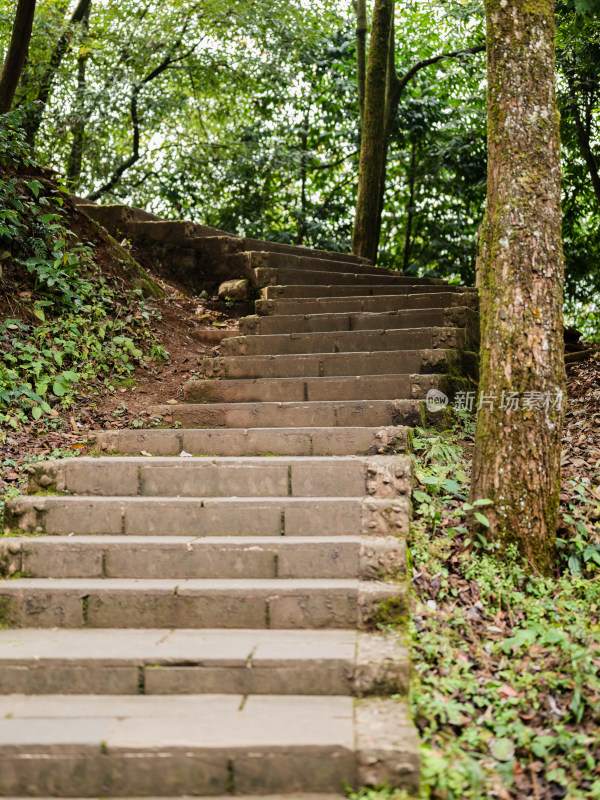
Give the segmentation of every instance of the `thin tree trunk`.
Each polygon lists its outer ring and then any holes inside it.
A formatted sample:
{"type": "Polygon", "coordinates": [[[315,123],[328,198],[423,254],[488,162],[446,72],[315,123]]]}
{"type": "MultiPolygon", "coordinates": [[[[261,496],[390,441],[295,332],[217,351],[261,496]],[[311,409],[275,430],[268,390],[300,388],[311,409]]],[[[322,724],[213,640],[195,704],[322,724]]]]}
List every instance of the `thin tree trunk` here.
{"type": "Polygon", "coordinates": [[[301,161],[300,166],[301,188],[301,203],[299,224],[295,243],[302,246],[306,234],[307,198],[306,188],[307,180],[308,139],[308,133],[309,117],[307,112],[304,119],[302,132],[300,136],[301,148],[301,161]]]}
{"type": "Polygon", "coordinates": [[[513,544],[535,569],[549,575],[553,567],[560,481],[561,434],[563,421],[562,401],[565,384],[562,302],[564,276],[561,228],[559,115],[556,108],[554,64],[554,0],[524,3],[513,0],[486,0],[488,87],[488,183],[487,206],[479,243],[478,263],[481,281],[481,375],[471,497],[492,499],[493,505],[485,509],[491,536],[505,548],[513,544]],[[509,397],[517,398],[519,408],[510,407],[509,397]]]}
{"type": "Polygon", "coordinates": [[[404,249],[403,260],[403,272],[406,272],[410,262],[410,257],[412,249],[412,232],[414,213],[415,183],[416,149],[414,142],[411,149],[411,157],[408,175],[409,187],[409,195],[406,214],[406,225],[404,249]]]}
{"type": "MultiPolygon", "coordinates": [[[[66,169],[68,178],[72,183],[74,189],[77,185],[81,174],[83,157],[86,125],[90,112],[86,110],[85,94],[86,90],[86,68],[89,55],[84,48],[77,58],[77,83],[75,107],[76,118],[71,128],[72,132],[72,141],[66,169]]],[[[82,21],[82,27],[85,35],[88,31],[91,8],[91,2],[82,21]]]]}
{"type": "Polygon", "coordinates": [[[26,125],[27,137],[32,149],[35,143],[35,137],[40,126],[56,74],[69,47],[71,41],[73,25],[80,23],[88,13],[92,0],[80,0],[74,11],[68,24],[59,38],[50,58],[46,69],[40,81],[36,99],[35,111],[30,116],[26,125]]]}
{"type": "MultiPolygon", "coordinates": [[[[576,130],[580,150],[586,164],[587,169],[590,176],[595,195],[600,204],[600,175],[597,160],[591,148],[589,131],[586,128],[582,119],[575,99],[573,99],[570,108],[576,130]]],[[[569,82],[572,95],[574,95],[572,84],[569,82]]]]}
{"type": "Polygon", "coordinates": [[[366,0],[356,0],[355,4],[356,16],[356,42],[357,64],[357,83],[361,130],[363,122],[365,99],[366,63],[367,58],[366,53],[366,43],[368,28],[367,5],[366,0]]]}
{"type": "Polygon", "coordinates": [[[394,4],[393,0],[375,0],[372,21],[365,87],[365,102],[359,170],[358,191],[352,247],[355,254],[375,260],[378,242],[377,213],[379,205],[385,138],[384,134],[386,85],[389,58],[390,36],[394,4]]]}
{"type": "Polygon", "coordinates": [[[35,0],[19,0],[16,11],[11,38],[0,77],[0,114],[4,114],[10,111],[28,51],[31,36],[36,3],[35,0]]]}

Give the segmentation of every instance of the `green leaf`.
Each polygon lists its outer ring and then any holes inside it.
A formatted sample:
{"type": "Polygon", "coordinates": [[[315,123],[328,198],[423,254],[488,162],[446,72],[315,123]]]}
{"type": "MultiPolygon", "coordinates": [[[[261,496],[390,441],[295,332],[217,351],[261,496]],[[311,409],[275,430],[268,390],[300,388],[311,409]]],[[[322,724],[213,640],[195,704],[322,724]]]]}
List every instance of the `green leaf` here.
{"type": "Polygon", "coordinates": [[[515,750],[514,743],[508,738],[493,739],[490,745],[490,752],[495,759],[502,762],[507,761],[513,758],[515,750]]]}
{"type": "Polygon", "coordinates": [[[55,379],[52,385],[52,390],[54,395],[58,397],[64,396],[66,390],[60,379],[55,379]]]}
{"type": "Polygon", "coordinates": [[[489,499],[482,498],[474,501],[472,506],[479,506],[477,507],[493,505],[493,501],[489,499]]]}
{"type": "Polygon", "coordinates": [[[571,555],[568,560],[568,567],[570,571],[573,576],[579,576],[581,573],[581,566],[579,557],[575,555],[571,555]]]}
{"type": "Polygon", "coordinates": [[[413,491],[413,496],[417,501],[422,503],[426,503],[431,501],[431,497],[424,492],[417,490],[413,491]]]}
{"type": "Polygon", "coordinates": [[[34,195],[36,199],[39,197],[40,189],[43,188],[43,184],[36,180],[33,180],[26,183],[27,186],[34,195]]]}
{"type": "Polygon", "coordinates": [[[486,516],[479,512],[475,512],[474,517],[475,515],[475,518],[478,522],[486,527],[490,528],[490,524],[489,521],[486,516]]]}
{"type": "Polygon", "coordinates": [[[41,417],[43,412],[40,406],[33,406],[31,410],[32,416],[35,420],[39,420],[41,417]]]}
{"type": "Polygon", "coordinates": [[[451,479],[447,479],[442,482],[441,487],[443,489],[447,492],[454,495],[461,495],[464,491],[463,487],[455,480],[451,479]]]}

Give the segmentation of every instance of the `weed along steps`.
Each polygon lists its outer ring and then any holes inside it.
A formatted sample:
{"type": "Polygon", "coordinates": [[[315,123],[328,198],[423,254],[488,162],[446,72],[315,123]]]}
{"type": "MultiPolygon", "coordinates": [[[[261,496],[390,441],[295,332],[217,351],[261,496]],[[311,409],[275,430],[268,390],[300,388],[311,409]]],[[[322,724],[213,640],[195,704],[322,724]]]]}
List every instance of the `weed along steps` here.
{"type": "Polygon", "coordinates": [[[203,376],[185,385],[185,402],[148,409],[162,417],[165,428],[93,432],[87,457],[36,463],[29,474],[29,494],[7,503],[0,556],[3,578],[0,585],[0,795],[21,797],[340,794],[345,788],[385,784],[415,792],[421,778],[418,739],[407,710],[409,668],[405,634],[409,609],[406,546],[410,522],[411,464],[407,454],[411,428],[424,420],[426,392],[464,386],[477,344],[477,298],[475,292],[379,269],[356,257],[233,237],[190,223],[164,222],[124,206],[80,207],[113,233],[127,236],[153,257],[159,270],[199,288],[211,273],[221,279],[246,278],[257,296],[256,313],[241,320],[239,334],[223,340],[218,355],[199,358],[203,376]]]}

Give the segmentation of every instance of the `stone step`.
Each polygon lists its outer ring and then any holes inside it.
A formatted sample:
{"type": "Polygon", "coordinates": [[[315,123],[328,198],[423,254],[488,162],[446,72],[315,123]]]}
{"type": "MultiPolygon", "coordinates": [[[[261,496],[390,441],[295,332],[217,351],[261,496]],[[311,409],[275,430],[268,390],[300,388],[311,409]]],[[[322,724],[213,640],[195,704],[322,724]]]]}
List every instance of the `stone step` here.
{"type": "Polygon", "coordinates": [[[182,696],[10,695],[0,699],[0,795],[16,797],[140,797],[288,793],[299,792],[343,792],[345,787],[380,783],[416,791],[419,781],[419,743],[405,703],[388,698],[365,698],[357,701],[347,696],[260,696],[195,694],[182,696]]]}
{"type": "Polygon", "coordinates": [[[191,330],[187,333],[191,338],[206,346],[218,347],[224,339],[241,335],[238,328],[229,329],[207,328],[201,328],[199,329],[191,330]]]}
{"type": "Polygon", "coordinates": [[[0,581],[0,603],[3,625],[8,627],[121,628],[267,628],[280,629],[333,628],[372,629],[380,622],[404,623],[407,610],[406,588],[404,584],[375,581],[362,582],[357,579],[169,579],[66,578],[62,579],[21,578],[0,581]]]}
{"type": "Polygon", "coordinates": [[[406,574],[405,541],[397,537],[320,536],[316,537],[181,537],[134,537],[98,536],[58,536],[16,537],[0,540],[0,556],[4,576],[23,575],[33,578],[125,578],[148,579],[165,578],[188,579],[348,578],[371,579],[379,577],[404,578],[406,574]]]}
{"type": "Polygon", "coordinates": [[[315,259],[353,263],[359,266],[371,264],[369,260],[352,254],[333,251],[326,251],[305,247],[241,237],[216,229],[185,221],[139,220],[126,222],[122,229],[137,240],[149,239],[164,244],[197,250],[206,258],[232,255],[255,251],[315,259]]]}
{"type": "Polygon", "coordinates": [[[327,286],[348,285],[354,287],[371,286],[376,279],[379,285],[400,285],[405,286],[415,284],[415,279],[411,277],[390,274],[376,275],[356,271],[352,272],[330,272],[332,271],[286,268],[270,268],[260,267],[252,270],[253,280],[255,286],[260,289],[270,286],[327,286]]]}
{"type": "Polygon", "coordinates": [[[290,284],[262,287],[261,296],[265,299],[303,299],[326,298],[362,297],[385,295],[400,295],[420,293],[471,293],[477,295],[477,290],[473,288],[445,284],[442,280],[432,279],[417,279],[413,278],[406,284],[400,279],[395,283],[356,285],[324,285],[290,284]]]}
{"type": "Polygon", "coordinates": [[[289,315],[254,315],[240,318],[238,335],[270,335],[300,333],[339,332],[438,327],[475,327],[478,323],[478,314],[474,310],[464,307],[393,310],[375,313],[366,312],[348,313],[324,313],[289,315]]]}
{"type": "Polygon", "coordinates": [[[478,309],[478,297],[474,292],[454,291],[455,287],[441,286],[442,287],[410,287],[412,291],[393,294],[375,294],[371,296],[347,296],[283,297],[279,300],[277,296],[255,301],[256,313],[262,316],[279,315],[289,317],[296,316],[304,318],[308,315],[327,315],[367,313],[386,313],[408,309],[416,310],[463,307],[478,309]],[[431,288],[436,291],[426,291],[431,288]]]}
{"type": "Polygon", "coordinates": [[[408,532],[409,502],[401,498],[299,498],[295,497],[251,498],[210,498],[206,499],[133,497],[90,497],[67,495],[47,495],[43,496],[24,496],[8,500],[5,507],[4,532],[10,534],[151,536],[324,536],[352,536],[389,535],[406,536],[408,532]]]}
{"type": "Polygon", "coordinates": [[[413,426],[421,424],[421,403],[417,400],[367,400],[363,401],[329,401],[270,403],[187,404],[158,406],[153,409],[153,414],[161,417],[164,424],[170,427],[178,423],[183,427],[215,428],[220,426],[230,428],[253,427],[308,427],[314,425],[330,427],[382,426],[393,426],[400,425],[413,426]]]}
{"type": "Polygon", "coordinates": [[[390,270],[366,264],[359,264],[355,262],[328,258],[323,254],[317,257],[292,253],[278,252],[255,251],[247,253],[247,269],[256,269],[306,271],[311,271],[335,273],[348,273],[373,276],[402,278],[407,277],[395,270],[390,270]]]}
{"type": "Polygon", "coordinates": [[[221,345],[221,356],[281,355],[288,354],[300,355],[317,353],[364,352],[398,350],[398,351],[428,349],[460,349],[469,345],[469,338],[464,329],[449,327],[432,327],[428,328],[384,329],[315,333],[298,333],[233,337],[223,341],[221,345]]]}
{"type": "Polygon", "coordinates": [[[335,630],[308,630],[132,629],[38,629],[0,630],[0,694],[174,695],[204,693],[256,695],[349,695],[406,694],[408,690],[408,652],[401,635],[335,630]]]}
{"type": "Polygon", "coordinates": [[[368,495],[388,496],[409,495],[411,487],[410,461],[405,456],[373,456],[369,457],[226,457],[222,458],[192,457],[125,457],[116,459],[108,457],[85,457],[40,462],[30,467],[28,489],[31,494],[39,491],[101,496],[192,497],[362,497],[368,495]]]}
{"type": "MultiPolygon", "coordinates": [[[[317,354],[304,354],[214,357],[199,357],[198,362],[202,373],[208,378],[248,379],[257,378],[301,378],[401,374],[414,374],[443,373],[460,368],[461,360],[468,357],[459,351],[440,349],[412,349],[353,353],[349,352],[317,354]]],[[[313,417],[314,424],[323,426],[329,424],[313,417]]],[[[254,428],[256,423],[250,423],[254,428]]]]}
{"type": "Polygon", "coordinates": [[[365,427],[345,428],[341,427],[218,429],[126,429],[89,432],[85,438],[96,454],[137,455],[148,453],[154,456],[174,456],[183,453],[208,456],[235,456],[241,454],[245,456],[326,456],[392,454],[405,451],[407,443],[407,429],[401,426],[393,427],[365,427]]]}
{"type": "Polygon", "coordinates": [[[440,388],[445,380],[444,375],[404,375],[361,376],[357,377],[288,378],[225,380],[189,380],[184,387],[185,402],[198,403],[274,402],[308,401],[359,400],[367,397],[372,400],[395,399],[422,399],[430,388],[440,388]]]}

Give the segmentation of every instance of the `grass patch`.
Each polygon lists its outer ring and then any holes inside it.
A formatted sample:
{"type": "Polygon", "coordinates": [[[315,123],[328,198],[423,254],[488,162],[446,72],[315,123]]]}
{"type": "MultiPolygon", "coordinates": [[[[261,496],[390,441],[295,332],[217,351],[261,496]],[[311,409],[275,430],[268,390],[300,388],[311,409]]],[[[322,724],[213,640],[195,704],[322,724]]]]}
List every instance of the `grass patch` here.
{"type": "MultiPolygon", "coordinates": [[[[432,434],[421,429],[414,438],[415,470],[419,486],[414,493],[415,517],[410,539],[416,609],[411,622],[413,677],[410,699],[412,712],[422,738],[423,770],[422,797],[450,800],[483,800],[488,797],[551,800],[600,798],[600,584],[596,559],[582,555],[596,543],[590,540],[591,527],[585,523],[559,541],[556,577],[546,579],[531,573],[513,550],[501,561],[495,545],[481,536],[471,537],[466,522],[467,514],[479,513],[485,521],[485,507],[476,510],[467,503],[470,464],[468,454],[472,431],[463,423],[449,432],[432,434]]],[[[585,506],[571,508],[571,518],[584,514],[585,506]]]]}

